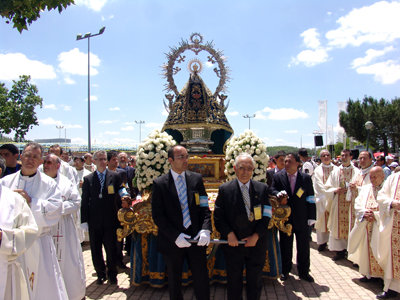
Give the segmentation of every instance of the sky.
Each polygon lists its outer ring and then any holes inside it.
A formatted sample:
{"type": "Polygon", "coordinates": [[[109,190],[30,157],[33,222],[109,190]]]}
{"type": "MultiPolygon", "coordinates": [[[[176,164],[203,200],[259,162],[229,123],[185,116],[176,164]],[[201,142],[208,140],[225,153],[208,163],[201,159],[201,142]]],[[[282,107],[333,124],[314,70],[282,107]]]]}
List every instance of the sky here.
{"type": "MultiPolygon", "coordinates": [[[[368,96],[390,100],[400,96],[400,1],[339,0],[333,1],[307,0],[298,1],[234,0],[205,0],[201,1],[183,0],[75,0],[75,5],[69,7],[60,14],[56,11],[46,12],[24,32],[20,33],[0,18],[0,79],[9,89],[21,74],[30,75],[43,100],[43,107],[36,109],[39,125],[30,130],[26,138],[35,139],[66,137],[76,144],[88,145],[87,90],[88,46],[87,39],[76,41],[77,33],[97,33],[101,27],[106,26],[104,34],[90,39],[91,85],[91,125],[92,145],[135,146],[154,129],[161,129],[167,117],[164,105],[166,80],[162,75],[170,47],[179,47],[181,40],[189,40],[192,33],[201,33],[204,42],[212,42],[215,49],[223,52],[224,63],[230,70],[230,81],[226,83],[229,105],[226,114],[236,136],[249,128],[249,120],[242,115],[256,115],[250,121],[250,127],[269,147],[280,145],[314,147],[314,132],[318,129],[318,101],[327,100],[328,125],[338,130],[338,106],[349,99],[358,100],[368,96]],[[135,121],[144,121],[141,127],[135,121]]],[[[214,66],[206,63],[204,55],[199,55],[203,61],[202,79],[213,92],[219,80],[213,71],[214,66]]],[[[175,79],[179,91],[190,77],[185,65],[175,79]]],[[[186,53],[189,58],[196,58],[194,54],[186,53]]]]}

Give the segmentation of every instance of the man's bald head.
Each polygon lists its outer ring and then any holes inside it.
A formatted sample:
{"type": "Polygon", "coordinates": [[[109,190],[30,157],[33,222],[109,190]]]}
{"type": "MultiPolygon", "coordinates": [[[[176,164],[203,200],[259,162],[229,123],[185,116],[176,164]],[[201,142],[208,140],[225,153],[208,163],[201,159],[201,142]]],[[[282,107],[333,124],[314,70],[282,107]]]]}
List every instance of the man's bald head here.
{"type": "Polygon", "coordinates": [[[385,178],[385,174],[383,170],[380,166],[376,166],[371,169],[369,174],[370,176],[370,180],[373,186],[378,186],[382,184],[385,178]]]}

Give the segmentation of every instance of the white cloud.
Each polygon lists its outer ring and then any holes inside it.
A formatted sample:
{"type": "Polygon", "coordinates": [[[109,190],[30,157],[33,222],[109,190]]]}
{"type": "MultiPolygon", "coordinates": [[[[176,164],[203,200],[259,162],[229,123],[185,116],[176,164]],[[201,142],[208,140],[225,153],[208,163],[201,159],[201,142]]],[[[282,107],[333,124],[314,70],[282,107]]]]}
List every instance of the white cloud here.
{"type": "Polygon", "coordinates": [[[320,47],[319,33],[318,33],[316,28],[310,28],[299,35],[303,38],[304,43],[306,47],[312,49],[316,49],[320,47]]]}
{"type": "Polygon", "coordinates": [[[328,61],[329,57],[327,50],[328,49],[320,48],[319,49],[309,50],[304,50],[299,53],[294,59],[292,56],[291,63],[288,65],[291,66],[301,64],[303,64],[308,67],[311,67],[325,62],[328,61]]]}
{"type": "Polygon", "coordinates": [[[390,47],[386,47],[382,50],[380,50],[370,49],[365,52],[366,54],[366,56],[361,58],[354,59],[351,65],[352,65],[353,68],[355,68],[366,65],[372,61],[377,58],[385,55],[385,54],[394,50],[394,47],[392,46],[388,46],[390,47]]]}
{"type": "MultiPolygon", "coordinates": [[[[60,71],[67,74],[87,76],[88,64],[88,58],[87,53],[81,52],[77,47],[67,52],[63,52],[58,55],[59,66],[60,71]]],[[[90,75],[96,75],[99,73],[97,69],[100,65],[101,61],[98,56],[90,52],[90,75]]]]}
{"type": "Polygon", "coordinates": [[[326,37],[329,41],[329,45],[334,47],[359,46],[365,43],[388,43],[400,38],[400,18],[398,17],[400,14],[400,3],[396,1],[389,2],[385,1],[381,1],[375,3],[370,6],[365,6],[360,8],[354,9],[346,15],[338,19],[339,28],[327,32],[326,37]]]}
{"type": "Polygon", "coordinates": [[[115,122],[114,120],[102,120],[98,121],[98,124],[111,124],[115,122]]]}
{"type": "Polygon", "coordinates": [[[76,84],[76,81],[72,79],[68,76],[65,76],[64,78],[64,82],[69,85],[73,85],[76,84]]]}
{"type": "Polygon", "coordinates": [[[107,135],[118,135],[121,133],[117,131],[105,131],[104,134],[107,135]]]}
{"type": "Polygon", "coordinates": [[[78,124],[64,124],[64,127],[68,129],[78,129],[82,128],[82,126],[78,124]]]}
{"type": "Polygon", "coordinates": [[[108,109],[111,111],[120,111],[120,108],[118,107],[112,107],[108,109]]]}
{"type": "Polygon", "coordinates": [[[38,120],[40,125],[52,125],[61,126],[62,124],[62,122],[58,120],[54,120],[53,118],[49,117],[48,118],[42,119],[40,119],[38,120]]]}
{"type": "MultiPolygon", "coordinates": [[[[384,1],[380,1],[368,6],[364,6],[360,8],[355,8],[345,15],[337,19],[338,28],[325,32],[325,40],[321,40],[318,32],[316,28],[311,28],[300,34],[307,49],[300,52],[296,57],[292,57],[288,67],[301,64],[310,67],[329,61],[329,57],[328,53],[333,49],[342,48],[349,46],[358,47],[364,44],[389,44],[394,42],[400,38],[400,17],[400,1],[394,1],[390,2],[384,1]],[[325,45],[321,44],[325,41],[325,45]]],[[[389,64],[389,69],[385,70],[380,70],[389,62],[381,63],[374,67],[365,65],[377,58],[384,55],[390,51],[394,50],[393,46],[389,46],[382,50],[367,50],[365,58],[358,58],[353,60],[352,65],[353,69],[364,66],[368,69],[368,71],[356,69],[358,73],[365,72],[375,76],[375,80],[382,82],[392,82],[396,79],[381,75],[393,71],[393,64],[389,64]],[[379,69],[378,73],[369,73],[373,69],[379,69]]],[[[398,78],[395,74],[394,78],[398,78]]]]}
{"type": "Polygon", "coordinates": [[[392,60],[386,60],[388,61],[376,63],[371,65],[358,67],[356,70],[358,74],[368,74],[374,76],[374,80],[383,84],[391,84],[395,83],[400,80],[400,64],[392,60]]]}
{"type": "Polygon", "coordinates": [[[61,105],[63,106],[63,110],[66,111],[71,111],[72,109],[72,107],[67,105],[61,105]]]}
{"type": "Polygon", "coordinates": [[[298,132],[298,130],[285,130],[284,133],[291,134],[297,134],[298,132]]]}
{"type": "Polygon", "coordinates": [[[55,79],[56,75],[55,71],[52,65],[49,65],[37,60],[32,60],[26,57],[26,55],[21,53],[10,53],[8,54],[0,54],[0,80],[12,80],[19,79],[19,75],[30,75],[33,80],[38,79],[55,79]]]}
{"type": "Polygon", "coordinates": [[[130,125],[129,126],[123,127],[120,129],[123,131],[133,131],[134,130],[134,126],[130,125]]]}
{"type": "Polygon", "coordinates": [[[50,104],[46,105],[46,104],[42,107],[45,109],[57,110],[57,108],[55,104],[50,104]]]}
{"type": "Polygon", "coordinates": [[[113,138],[113,142],[115,142],[117,144],[135,144],[138,142],[134,139],[130,138],[113,138]]]}
{"type": "Polygon", "coordinates": [[[309,118],[309,116],[306,112],[292,108],[282,108],[274,109],[267,107],[264,108],[264,109],[255,113],[255,118],[258,119],[267,120],[265,119],[272,120],[287,120],[300,119],[304,119],[309,118]]]}
{"type": "Polygon", "coordinates": [[[145,123],[145,127],[147,128],[158,129],[162,130],[161,129],[163,125],[163,123],[149,122],[150,123],[145,123]]]}
{"type": "Polygon", "coordinates": [[[238,116],[239,114],[239,112],[237,111],[230,111],[225,114],[228,116],[238,116]]]}
{"type": "Polygon", "coordinates": [[[63,122],[58,120],[54,120],[53,118],[49,117],[44,119],[39,119],[39,124],[42,125],[58,126],[62,126],[67,129],[78,129],[82,128],[82,126],[78,124],[63,124],[63,122]]]}
{"type": "Polygon", "coordinates": [[[97,12],[101,11],[102,8],[107,4],[108,0],[75,0],[75,4],[79,6],[85,6],[88,8],[97,12]]]}
{"type": "Polygon", "coordinates": [[[126,122],[123,124],[128,125],[133,125],[137,124],[133,121],[134,122],[126,122]]]}
{"type": "MultiPolygon", "coordinates": [[[[98,101],[98,97],[95,95],[90,95],[91,102],[96,101],[98,101]]],[[[85,98],[84,101],[87,102],[87,98],[85,98]]]]}

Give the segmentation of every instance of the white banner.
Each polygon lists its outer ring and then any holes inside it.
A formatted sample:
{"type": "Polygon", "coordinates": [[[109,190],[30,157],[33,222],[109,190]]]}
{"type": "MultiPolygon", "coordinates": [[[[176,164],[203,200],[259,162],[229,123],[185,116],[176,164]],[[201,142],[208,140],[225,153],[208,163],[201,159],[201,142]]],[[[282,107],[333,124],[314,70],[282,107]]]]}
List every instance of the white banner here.
{"type": "Polygon", "coordinates": [[[338,138],[341,142],[345,143],[345,133],[344,128],[340,126],[339,120],[339,116],[341,111],[346,111],[347,106],[347,102],[338,102],[338,119],[337,126],[338,138]]]}
{"type": "Polygon", "coordinates": [[[318,125],[320,132],[325,133],[327,129],[326,127],[327,125],[327,100],[320,100],[322,101],[318,101],[319,105],[319,114],[318,125]]]}
{"type": "Polygon", "coordinates": [[[335,143],[334,138],[334,134],[333,125],[328,125],[327,132],[327,145],[334,145],[335,143]]]}

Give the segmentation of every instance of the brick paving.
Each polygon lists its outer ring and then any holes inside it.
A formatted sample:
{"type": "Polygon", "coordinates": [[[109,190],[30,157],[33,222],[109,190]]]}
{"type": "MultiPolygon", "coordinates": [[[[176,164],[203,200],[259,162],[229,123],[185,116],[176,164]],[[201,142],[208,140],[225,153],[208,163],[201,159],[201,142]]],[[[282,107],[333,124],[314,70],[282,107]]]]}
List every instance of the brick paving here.
{"type": "MultiPolygon", "coordinates": [[[[323,299],[330,300],[353,299],[363,300],[366,299],[376,299],[376,294],[380,292],[382,288],[379,283],[375,282],[369,283],[362,283],[358,280],[361,276],[349,260],[342,260],[338,262],[332,262],[333,253],[327,250],[321,253],[317,251],[315,242],[311,242],[311,275],[315,278],[315,283],[309,283],[299,279],[297,275],[296,267],[293,268],[293,273],[290,273],[290,278],[286,281],[264,279],[264,287],[262,293],[261,299],[281,300],[288,299],[323,299]]],[[[113,299],[148,300],[153,299],[160,300],[169,299],[168,291],[167,287],[161,288],[154,288],[147,285],[143,285],[138,287],[130,286],[129,270],[118,274],[118,286],[114,285],[110,285],[106,283],[100,286],[95,284],[96,276],[92,264],[90,250],[88,246],[83,246],[84,259],[86,270],[86,299],[113,299]]],[[[226,294],[226,286],[222,284],[212,284],[210,288],[211,294],[211,299],[220,300],[227,299],[226,294]]],[[[195,300],[192,287],[183,287],[184,299],[187,300],[191,299],[195,300]]],[[[316,240],[315,232],[312,239],[316,240]]],[[[130,259],[125,257],[127,263],[130,259]]],[[[399,297],[392,299],[400,299],[400,295],[399,297]]]]}

